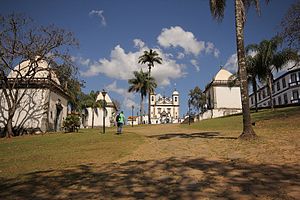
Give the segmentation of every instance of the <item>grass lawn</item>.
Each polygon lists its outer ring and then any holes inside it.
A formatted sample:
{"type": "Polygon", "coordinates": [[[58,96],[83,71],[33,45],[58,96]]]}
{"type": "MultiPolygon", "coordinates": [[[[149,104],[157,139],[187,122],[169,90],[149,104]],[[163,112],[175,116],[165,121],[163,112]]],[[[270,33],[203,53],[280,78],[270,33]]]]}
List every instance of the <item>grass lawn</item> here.
{"type": "Polygon", "coordinates": [[[82,129],[77,133],[52,133],[43,135],[31,136],[23,136],[10,139],[0,139],[0,177],[15,177],[18,175],[30,172],[53,169],[61,169],[75,165],[93,163],[99,164],[107,162],[111,162],[131,153],[134,150],[143,142],[143,138],[137,134],[125,132],[126,135],[115,135],[115,129],[108,129],[107,134],[101,134],[99,129],[82,129]]]}
{"type": "Polygon", "coordinates": [[[258,136],[257,140],[245,141],[237,139],[242,129],[242,116],[238,115],[201,121],[187,125],[176,124],[129,126],[124,127],[125,135],[114,135],[115,129],[108,129],[108,134],[101,134],[99,129],[88,129],[82,130],[78,133],[57,133],[34,136],[26,136],[9,139],[0,139],[0,199],[126,199],[292,199],[300,199],[300,106],[296,107],[282,108],[273,111],[261,109],[258,113],[252,112],[252,119],[255,123],[254,129],[258,136]]]}

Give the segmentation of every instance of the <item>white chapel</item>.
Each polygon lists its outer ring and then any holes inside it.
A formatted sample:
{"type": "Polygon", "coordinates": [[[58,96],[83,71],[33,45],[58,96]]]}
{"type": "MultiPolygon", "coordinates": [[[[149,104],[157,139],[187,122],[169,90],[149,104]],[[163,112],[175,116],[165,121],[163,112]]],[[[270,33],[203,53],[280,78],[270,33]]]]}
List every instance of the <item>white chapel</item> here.
{"type": "Polygon", "coordinates": [[[154,93],[150,95],[151,118],[151,124],[173,123],[177,123],[180,121],[179,116],[180,116],[179,109],[180,105],[179,92],[175,89],[173,92],[171,97],[161,96],[159,96],[154,93]]]}

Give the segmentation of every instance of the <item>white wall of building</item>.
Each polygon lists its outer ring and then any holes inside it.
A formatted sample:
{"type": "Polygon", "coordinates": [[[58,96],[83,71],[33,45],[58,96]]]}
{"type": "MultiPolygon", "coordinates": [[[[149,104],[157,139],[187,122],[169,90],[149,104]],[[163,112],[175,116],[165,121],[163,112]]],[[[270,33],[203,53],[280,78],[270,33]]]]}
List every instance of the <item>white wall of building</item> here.
{"type": "MultiPolygon", "coordinates": [[[[274,80],[273,85],[273,105],[277,106],[284,105],[296,104],[300,104],[300,69],[296,69],[287,72],[276,79],[274,80]],[[297,98],[297,94],[298,92],[298,96],[297,98]]],[[[258,107],[265,107],[270,106],[270,97],[268,93],[268,90],[266,86],[263,87],[257,91],[257,99],[258,107]]],[[[250,107],[253,108],[255,107],[255,103],[254,94],[251,94],[249,99],[250,103],[250,107]]]]}
{"type": "MultiPolygon", "coordinates": [[[[67,100],[63,97],[53,92],[48,89],[29,89],[25,90],[23,89],[19,89],[19,93],[21,94],[25,91],[25,94],[21,101],[19,106],[17,109],[13,118],[13,126],[21,126],[25,128],[39,129],[44,132],[50,130],[55,130],[54,123],[56,113],[56,103],[60,98],[63,109],[59,117],[58,123],[60,128],[63,120],[67,115],[67,100]],[[47,112],[49,107],[49,113],[47,112]]],[[[8,115],[7,108],[8,108],[7,103],[2,90],[0,90],[0,126],[4,127],[6,123],[6,119],[8,115]]]]}
{"type": "Polygon", "coordinates": [[[215,87],[216,106],[216,108],[237,108],[241,109],[242,108],[241,101],[240,88],[238,87],[231,87],[233,88],[221,86],[219,87],[215,87]]]}
{"type": "MultiPolygon", "coordinates": [[[[92,127],[92,112],[94,112],[94,126],[99,127],[99,126],[103,126],[103,115],[104,113],[103,108],[98,108],[93,111],[91,108],[87,108],[87,112],[86,121],[84,124],[85,125],[88,127],[92,127]]],[[[114,126],[116,111],[108,94],[106,94],[105,99],[106,103],[107,102],[105,118],[105,126],[108,127],[114,126]]],[[[97,100],[103,100],[103,96],[102,96],[101,92],[100,92],[97,98],[97,100]]]]}

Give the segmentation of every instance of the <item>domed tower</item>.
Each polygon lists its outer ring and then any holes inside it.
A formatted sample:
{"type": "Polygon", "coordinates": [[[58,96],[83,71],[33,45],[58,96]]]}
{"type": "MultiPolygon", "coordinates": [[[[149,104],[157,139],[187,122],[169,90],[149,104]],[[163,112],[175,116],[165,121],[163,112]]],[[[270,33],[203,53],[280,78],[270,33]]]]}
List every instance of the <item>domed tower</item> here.
{"type": "Polygon", "coordinates": [[[172,97],[173,109],[174,107],[173,112],[173,118],[178,119],[180,115],[179,110],[180,101],[179,98],[179,92],[175,89],[173,93],[172,92],[172,97]]]}
{"type": "Polygon", "coordinates": [[[151,118],[152,119],[155,115],[155,109],[156,97],[155,93],[151,93],[150,96],[150,108],[151,116],[150,114],[151,118]]]}

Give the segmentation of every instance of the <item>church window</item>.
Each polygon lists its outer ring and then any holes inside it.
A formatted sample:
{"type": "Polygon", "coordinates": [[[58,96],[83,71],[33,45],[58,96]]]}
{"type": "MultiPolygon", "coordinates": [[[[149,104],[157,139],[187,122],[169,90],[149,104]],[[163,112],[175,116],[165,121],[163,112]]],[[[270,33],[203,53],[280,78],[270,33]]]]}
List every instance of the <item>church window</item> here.
{"type": "Polygon", "coordinates": [[[297,82],[296,81],[296,73],[292,73],[294,74],[291,74],[291,83],[297,82]]]}
{"type": "Polygon", "coordinates": [[[177,102],[177,97],[175,97],[175,102],[177,102]]]}
{"type": "Polygon", "coordinates": [[[150,101],[154,101],[154,96],[152,96],[152,100],[150,101]]]}

